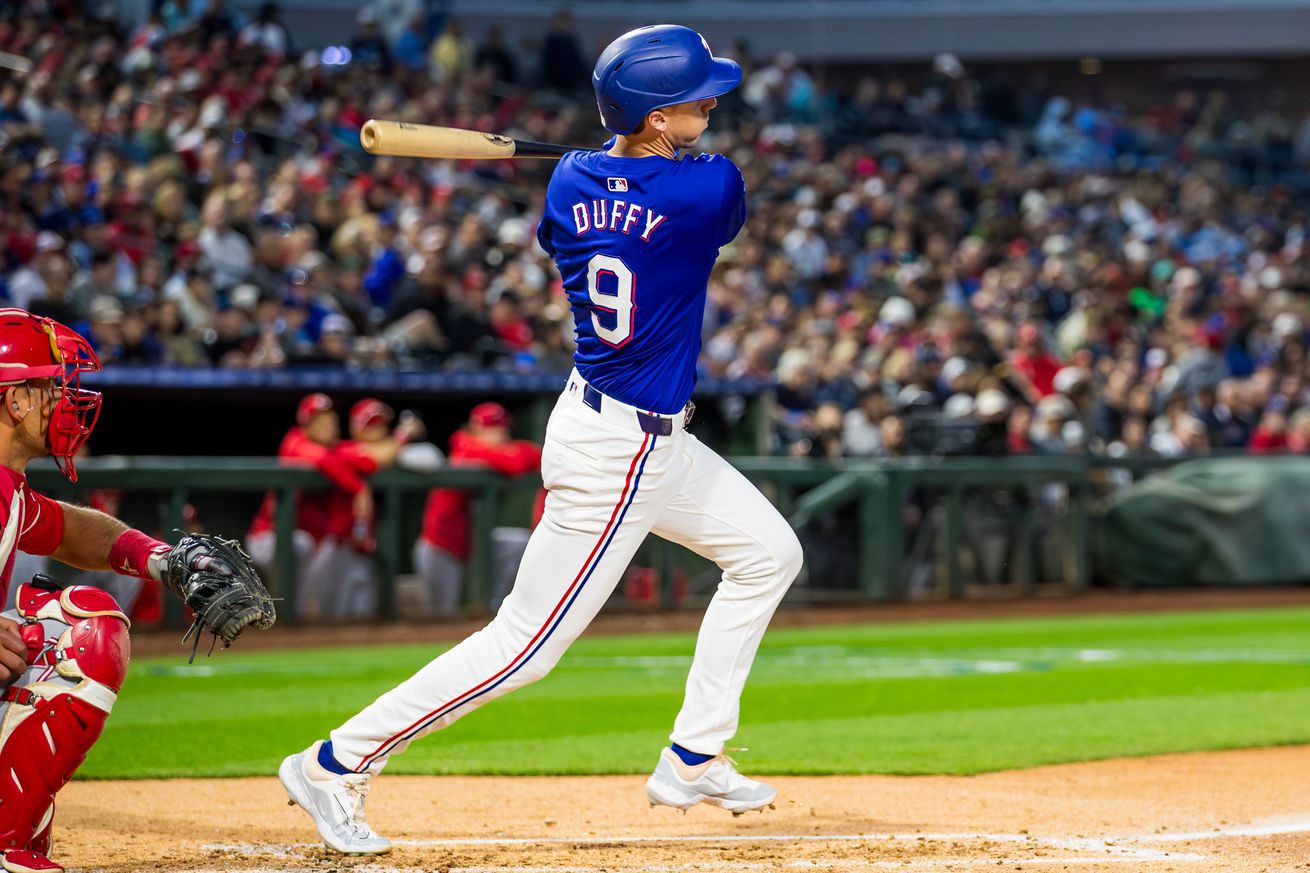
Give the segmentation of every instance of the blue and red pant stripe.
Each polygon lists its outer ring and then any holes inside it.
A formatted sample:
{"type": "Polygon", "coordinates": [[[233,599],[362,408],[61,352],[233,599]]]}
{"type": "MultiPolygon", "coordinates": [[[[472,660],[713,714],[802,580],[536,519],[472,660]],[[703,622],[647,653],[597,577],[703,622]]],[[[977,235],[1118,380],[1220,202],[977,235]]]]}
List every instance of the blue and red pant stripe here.
{"type": "Polygon", "coordinates": [[[382,743],[378,748],[362,759],[354,772],[361,772],[379,757],[389,753],[398,744],[415,736],[435,721],[493,690],[514,675],[536,655],[559,626],[599,564],[622,523],[637,493],[646,462],[659,437],[647,433],[628,470],[623,489],[606,526],[570,585],[543,624],[521,652],[512,659],[508,665],[492,676],[434,710],[382,743]]]}

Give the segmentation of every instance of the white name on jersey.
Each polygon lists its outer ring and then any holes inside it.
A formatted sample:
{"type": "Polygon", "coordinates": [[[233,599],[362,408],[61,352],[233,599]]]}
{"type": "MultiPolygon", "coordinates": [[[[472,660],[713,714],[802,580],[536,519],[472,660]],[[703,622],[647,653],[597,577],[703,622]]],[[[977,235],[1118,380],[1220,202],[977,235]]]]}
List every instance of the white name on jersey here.
{"type": "Polygon", "coordinates": [[[633,229],[641,230],[638,237],[644,242],[649,242],[653,232],[665,222],[666,216],[643,208],[641,204],[627,202],[623,200],[595,199],[573,204],[572,211],[577,235],[582,235],[594,230],[608,230],[630,235],[633,229]]]}

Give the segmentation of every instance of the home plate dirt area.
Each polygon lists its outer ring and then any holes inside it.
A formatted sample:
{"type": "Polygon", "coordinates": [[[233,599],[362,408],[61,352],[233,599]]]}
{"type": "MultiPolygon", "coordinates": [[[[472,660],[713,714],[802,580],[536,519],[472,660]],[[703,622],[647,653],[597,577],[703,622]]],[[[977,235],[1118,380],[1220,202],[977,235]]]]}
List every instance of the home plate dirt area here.
{"type": "Polygon", "coordinates": [[[349,858],[325,852],[302,811],[289,807],[275,778],[74,782],[59,795],[55,855],[72,869],[86,871],[501,871],[505,873],[614,871],[881,870],[1265,871],[1310,870],[1310,746],[1111,760],[963,777],[834,776],[772,778],[781,792],[775,809],[738,817],[700,806],[689,813],[647,807],[641,776],[555,777],[382,777],[370,796],[369,821],[397,843],[390,856],[349,858]]]}

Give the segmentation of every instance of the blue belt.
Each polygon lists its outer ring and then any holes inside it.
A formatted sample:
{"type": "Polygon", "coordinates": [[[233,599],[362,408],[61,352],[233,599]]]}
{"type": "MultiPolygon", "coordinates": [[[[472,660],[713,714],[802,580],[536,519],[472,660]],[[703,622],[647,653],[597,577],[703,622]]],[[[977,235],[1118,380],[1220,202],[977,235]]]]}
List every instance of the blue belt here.
{"type": "MultiPolygon", "coordinates": [[[[664,416],[636,411],[635,415],[640,428],[644,432],[658,436],[670,436],[673,432],[673,418],[664,416]]],[[[604,395],[589,384],[583,383],[583,403],[598,413],[601,411],[604,395]]],[[[695,406],[690,400],[684,410],[685,416],[683,424],[689,423],[694,412],[695,406]]]]}

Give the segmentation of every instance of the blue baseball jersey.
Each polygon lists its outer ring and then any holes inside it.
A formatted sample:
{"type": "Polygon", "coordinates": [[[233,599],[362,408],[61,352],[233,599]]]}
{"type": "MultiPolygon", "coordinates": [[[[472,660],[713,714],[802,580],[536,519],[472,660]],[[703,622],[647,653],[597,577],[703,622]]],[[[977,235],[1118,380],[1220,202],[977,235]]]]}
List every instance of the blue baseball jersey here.
{"type": "Polygon", "coordinates": [[[602,151],[580,151],[567,154],[557,165],[547,190],[544,215],[537,232],[541,246],[555,259],[574,313],[577,344],[575,364],[582,377],[606,395],[643,410],[668,415],[680,412],[692,395],[700,349],[707,282],[720,248],[734,238],[745,221],[745,184],[739,169],[725,157],[710,154],[675,161],[659,157],[619,158],[602,151]]]}

